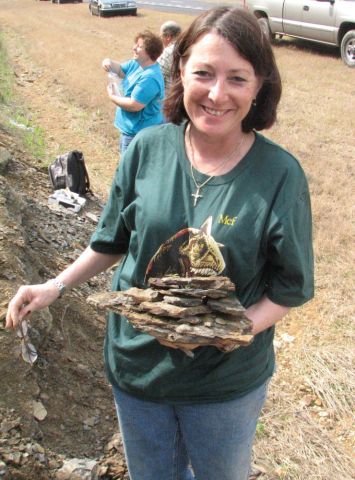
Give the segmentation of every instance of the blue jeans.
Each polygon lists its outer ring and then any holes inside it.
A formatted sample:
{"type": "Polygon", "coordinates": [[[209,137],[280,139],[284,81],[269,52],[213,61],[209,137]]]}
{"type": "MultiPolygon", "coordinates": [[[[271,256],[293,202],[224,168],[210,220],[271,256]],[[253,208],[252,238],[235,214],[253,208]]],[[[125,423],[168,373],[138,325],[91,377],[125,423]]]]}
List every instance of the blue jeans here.
{"type": "Polygon", "coordinates": [[[134,136],[130,136],[125,134],[121,132],[120,137],[120,143],[119,148],[120,146],[120,150],[121,158],[127,149],[132,140],[133,140],[134,136]]]}
{"type": "Polygon", "coordinates": [[[267,394],[268,381],[260,387],[239,399],[231,401],[212,404],[184,405],[173,406],[140,400],[127,394],[116,388],[113,389],[128,468],[131,480],[248,480],[253,440],[259,415],[267,394]]]}

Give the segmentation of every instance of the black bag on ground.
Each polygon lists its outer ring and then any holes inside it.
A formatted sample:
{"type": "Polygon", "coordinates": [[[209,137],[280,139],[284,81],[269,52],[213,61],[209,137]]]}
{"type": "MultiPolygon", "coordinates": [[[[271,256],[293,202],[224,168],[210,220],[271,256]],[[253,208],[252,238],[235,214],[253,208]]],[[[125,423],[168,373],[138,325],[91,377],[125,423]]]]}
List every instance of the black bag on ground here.
{"type": "Polygon", "coordinates": [[[82,152],[75,150],[73,150],[57,157],[53,163],[48,168],[50,180],[54,190],[69,188],[71,191],[83,196],[88,193],[92,194],[89,177],[86,167],[84,157],[82,152]]]}

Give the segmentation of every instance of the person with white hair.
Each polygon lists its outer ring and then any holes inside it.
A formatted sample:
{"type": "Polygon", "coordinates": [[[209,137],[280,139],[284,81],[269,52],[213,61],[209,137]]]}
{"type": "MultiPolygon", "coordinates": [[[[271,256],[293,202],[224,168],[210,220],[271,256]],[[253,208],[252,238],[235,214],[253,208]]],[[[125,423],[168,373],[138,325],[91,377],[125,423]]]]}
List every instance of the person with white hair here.
{"type": "Polygon", "coordinates": [[[171,84],[172,77],[171,74],[171,70],[173,58],[173,52],[176,40],[181,33],[181,27],[174,21],[167,21],[161,25],[160,30],[160,37],[163,43],[164,48],[163,52],[157,61],[159,64],[164,78],[165,90],[166,96],[169,91],[171,84]]]}

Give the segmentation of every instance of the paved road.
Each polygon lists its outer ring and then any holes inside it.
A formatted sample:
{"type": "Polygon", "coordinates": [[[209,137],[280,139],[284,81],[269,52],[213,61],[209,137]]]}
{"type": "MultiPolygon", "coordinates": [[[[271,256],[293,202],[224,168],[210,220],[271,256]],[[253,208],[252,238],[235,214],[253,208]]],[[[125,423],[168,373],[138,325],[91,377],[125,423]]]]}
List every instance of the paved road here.
{"type": "Polygon", "coordinates": [[[137,2],[138,7],[151,8],[156,10],[179,13],[189,13],[193,15],[196,15],[212,7],[222,5],[222,2],[216,2],[214,3],[195,0],[154,0],[141,0],[137,2]]]}

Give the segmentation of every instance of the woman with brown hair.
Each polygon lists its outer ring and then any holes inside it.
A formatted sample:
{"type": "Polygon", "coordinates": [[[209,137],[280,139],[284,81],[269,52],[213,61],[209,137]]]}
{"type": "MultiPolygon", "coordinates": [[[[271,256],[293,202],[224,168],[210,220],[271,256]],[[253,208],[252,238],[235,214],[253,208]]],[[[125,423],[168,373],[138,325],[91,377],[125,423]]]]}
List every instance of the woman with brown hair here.
{"type": "Polygon", "coordinates": [[[49,305],[65,287],[72,287],[114,264],[120,256],[125,255],[113,279],[113,290],[125,290],[133,286],[144,288],[147,268],[159,247],[182,231],[191,231],[194,265],[183,264],[187,275],[209,274],[213,267],[208,261],[218,244],[220,248],[219,270],[234,283],[236,297],[246,309],[245,313],[253,324],[254,341],[249,345],[226,352],[212,346],[182,345],[193,350],[193,355],[160,343],[153,336],[137,331],[122,315],[110,314],[105,345],[106,370],[113,389],[131,480],[248,480],[252,444],[259,415],[275,365],[273,342],[275,324],[285,316],[290,308],[299,306],[313,297],[313,268],[310,203],[307,183],[303,170],[295,157],[256,131],[273,126],[281,93],[281,82],[271,47],[253,16],[244,10],[221,7],[206,12],[197,18],[178,40],[174,55],[174,81],[164,110],[171,123],[143,130],[135,137],[116,173],[109,200],[88,248],[78,259],[55,279],[41,285],[22,287],[10,303],[7,318],[7,328],[15,327],[29,312],[49,305]],[[210,228],[206,235],[196,235],[207,222],[210,228]],[[199,266],[198,255],[204,256],[199,266]]]}
{"type": "Polygon", "coordinates": [[[141,130],[146,127],[163,123],[162,109],[164,96],[164,81],[160,67],[157,61],[163,50],[162,40],[157,35],[147,30],[136,35],[133,50],[133,59],[122,63],[107,58],[103,60],[102,65],[106,71],[116,74],[122,81],[121,92],[115,90],[112,84],[108,85],[107,90],[109,99],[117,106],[114,124],[116,128],[120,130],[120,151],[122,155],[136,134],[141,130]]]}

